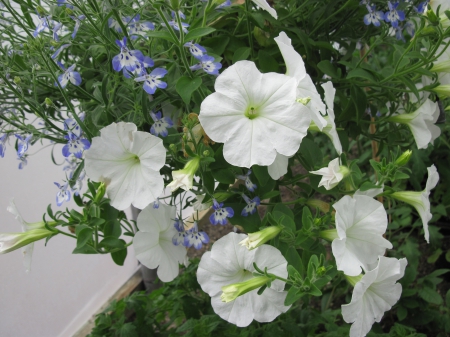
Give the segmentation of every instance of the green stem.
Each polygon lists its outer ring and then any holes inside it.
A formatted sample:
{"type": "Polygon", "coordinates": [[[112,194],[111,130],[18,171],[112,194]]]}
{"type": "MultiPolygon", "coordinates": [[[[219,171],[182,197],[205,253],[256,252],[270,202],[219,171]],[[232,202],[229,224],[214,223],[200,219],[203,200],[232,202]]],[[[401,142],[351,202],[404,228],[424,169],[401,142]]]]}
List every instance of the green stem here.
{"type": "Polygon", "coordinates": [[[252,34],[251,27],[249,17],[250,19],[251,0],[245,0],[246,15],[247,29],[249,42],[251,57],[251,59],[254,59],[254,52],[252,34]]]}

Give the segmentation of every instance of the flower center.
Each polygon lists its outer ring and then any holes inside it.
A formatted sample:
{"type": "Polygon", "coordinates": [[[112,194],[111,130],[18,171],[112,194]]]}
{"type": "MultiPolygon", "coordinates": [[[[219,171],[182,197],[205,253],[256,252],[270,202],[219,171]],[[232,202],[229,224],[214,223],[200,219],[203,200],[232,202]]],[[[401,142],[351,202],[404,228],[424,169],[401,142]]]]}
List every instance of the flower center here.
{"type": "Polygon", "coordinates": [[[245,113],[245,116],[251,120],[256,118],[259,115],[257,111],[254,107],[250,107],[245,113]]]}

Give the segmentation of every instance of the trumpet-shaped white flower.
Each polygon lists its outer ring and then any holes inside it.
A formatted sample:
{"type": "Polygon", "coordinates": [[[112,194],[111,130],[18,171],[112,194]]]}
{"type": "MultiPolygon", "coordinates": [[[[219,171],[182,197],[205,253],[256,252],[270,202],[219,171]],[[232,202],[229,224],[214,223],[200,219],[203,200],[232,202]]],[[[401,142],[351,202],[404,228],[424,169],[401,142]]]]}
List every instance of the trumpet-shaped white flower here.
{"type": "Polygon", "coordinates": [[[174,245],[172,240],[177,233],[177,229],[174,226],[176,215],[176,207],[160,204],[159,208],[155,209],[150,205],[143,209],[137,219],[137,225],[139,230],[134,237],[133,244],[137,259],[145,266],[152,269],[158,268],[157,273],[158,277],[164,282],[170,282],[179,274],[179,264],[184,262],[187,252],[185,247],[181,245],[174,245]]]}
{"type": "Polygon", "coordinates": [[[146,132],[137,131],[136,124],[121,122],[112,124],[100,130],[101,136],[92,138],[92,144],[89,150],[85,152],[85,168],[87,176],[92,180],[105,183],[107,196],[111,199],[111,205],[120,210],[124,210],[132,204],[139,209],[143,209],[160,195],[164,187],[164,181],[158,170],[165,164],[166,152],[161,139],[146,132]]]}
{"type": "Polygon", "coordinates": [[[282,230],[282,228],[277,226],[269,226],[257,232],[251,233],[249,233],[247,237],[239,243],[241,245],[245,247],[250,250],[254,249],[262,245],[278,235],[282,230]]]}
{"type": "Polygon", "coordinates": [[[429,244],[429,235],[428,222],[432,219],[432,215],[430,211],[430,203],[429,198],[430,192],[437,184],[439,180],[439,175],[435,166],[433,165],[427,168],[428,172],[428,177],[425,188],[422,192],[406,191],[402,191],[391,194],[392,197],[396,199],[407,203],[413,206],[418,212],[423,224],[425,239],[429,244]]]}
{"type": "Polygon", "coordinates": [[[406,124],[410,129],[416,142],[418,149],[426,148],[430,142],[432,145],[434,141],[440,135],[441,131],[435,124],[439,116],[440,111],[437,103],[435,103],[428,99],[413,113],[403,113],[402,109],[400,114],[389,117],[388,121],[397,123],[406,124]]]}
{"type": "MultiPolygon", "coordinates": [[[[450,41],[450,39],[445,39],[442,43],[440,47],[438,49],[436,53],[438,56],[441,52],[442,53],[434,63],[432,68],[430,70],[434,72],[439,72],[450,73],[450,48],[446,48],[444,51],[444,49],[450,41]]],[[[444,83],[440,82],[443,84],[447,84],[448,83],[444,83]]]]}
{"type": "Polygon", "coordinates": [[[345,196],[332,206],[336,211],[335,219],[338,238],[332,240],[332,251],[336,261],[337,269],[343,271],[346,275],[355,276],[361,274],[361,267],[369,271],[369,265],[375,263],[379,255],[383,255],[387,247],[392,249],[392,244],[382,236],[385,232],[387,227],[387,215],[382,203],[375,200],[371,197],[362,195],[354,195],[353,198],[349,196],[345,196]]]}
{"type": "Polygon", "coordinates": [[[310,99],[310,101],[307,105],[313,121],[319,128],[321,131],[327,124],[327,122],[322,115],[326,113],[325,106],[315,86],[307,72],[301,55],[297,53],[291,44],[291,41],[285,32],[281,32],[278,37],[274,39],[280,50],[287,68],[286,75],[295,78],[297,82],[297,98],[310,99]]]}
{"type": "Polygon", "coordinates": [[[329,162],[328,166],[319,170],[315,171],[309,171],[311,173],[323,176],[318,186],[319,187],[324,186],[326,190],[330,190],[339,184],[342,179],[349,174],[348,168],[344,166],[340,166],[340,160],[341,159],[337,158],[329,162]]]}
{"type": "Polygon", "coordinates": [[[447,1],[449,0],[429,0],[429,6],[430,4],[432,10],[436,13],[439,6],[440,6],[439,17],[441,21],[440,21],[444,29],[450,27],[450,21],[445,14],[445,10],[450,10],[450,2],[447,1]]]}
{"type": "Polygon", "coordinates": [[[202,256],[197,273],[197,279],[203,290],[211,296],[213,309],[222,318],[240,327],[248,326],[254,320],[261,322],[271,322],[279,315],[287,311],[290,306],[283,306],[287,294],[284,290],[284,282],[277,280],[273,281],[270,287],[265,290],[262,295],[257,295],[257,290],[253,290],[238,297],[232,302],[225,303],[221,301],[222,287],[246,281],[255,278],[252,274],[255,270],[252,263],[256,263],[258,267],[263,269],[267,267],[267,272],[283,278],[287,278],[287,261],[277,249],[266,244],[250,251],[238,243],[247,238],[244,234],[229,233],[214,243],[211,252],[207,252],[202,256]]]}
{"type": "Polygon", "coordinates": [[[252,61],[239,61],[225,70],[217,79],[215,83],[216,92],[208,96],[201,104],[199,119],[207,135],[216,142],[224,143],[223,155],[226,160],[233,165],[250,168],[254,164],[267,166],[273,163],[277,153],[287,156],[291,156],[296,153],[304,136],[306,135],[310,120],[310,115],[307,108],[300,103],[296,102],[296,80],[285,75],[274,73],[261,74],[252,61]]]}
{"type": "Polygon", "coordinates": [[[185,167],[181,170],[177,170],[172,172],[173,181],[166,186],[170,187],[172,192],[176,191],[180,187],[188,192],[193,186],[193,179],[196,172],[199,166],[200,162],[200,157],[196,157],[186,163],[185,167]]]}
{"type": "Polygon", "coordinates": [[[327,107],[327,111],[328,115],[324,118],[327,123],[321,131],[326,134],[331,140],[338,154],[342,154],[342,146],[337,132],[336,127],[334,120],[335,120],[334,107],[334,101],[336,89],[333,86],[331,81],[326,83],[322,84],[322,88],[324,89],[324,94],[325,100],[327,107]]]}
{"type": "Polygon", "coordinates": [[[266,0],[252,0],[255,4],[268,12],[276,19],[277,19],[277,14],[274,8],[270,7],[270,6],[266,0]]]}
{"type": "Polygon", "coordinates": [[[350,303],[342,306],[342,313],[344,320],[348,323],[353,323],[350,332],[350,337],[365,337],[370,330],[374,322],[380,322],[383,316],[384,312],[388,311],[400,298],[402,290],[402,285],[395,282],[403,277],[407,262],[405,258],[399,260],[380,256],[377,267],[371,271],[367,271],[360,281],[355,285],[350,303]]]}

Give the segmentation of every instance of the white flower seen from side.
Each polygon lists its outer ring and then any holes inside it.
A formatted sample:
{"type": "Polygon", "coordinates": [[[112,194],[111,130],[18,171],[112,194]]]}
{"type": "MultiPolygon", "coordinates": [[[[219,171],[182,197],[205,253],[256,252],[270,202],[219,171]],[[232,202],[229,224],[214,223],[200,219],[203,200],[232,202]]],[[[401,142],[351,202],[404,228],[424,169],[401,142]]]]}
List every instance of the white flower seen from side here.
{"type": "Polygon", "coordinates": [[[176,207],[166,205],[161,203],[158,209],[153,208],[152,205],[147,206],[139,215],[137,219],[137,226],[139,230],[135,235],[133,241],[133,246],[136,254],[136,258],[145,266],[152,269],[158,268],[157,273],[158,277],[164,282],[169,282],[176,278],[179,272],[179,264],[184,262],[187,252],[185,247],[181,245],[175,245],[172,241],[174,237],[178,232],[174,226],[176,215],[176,207]]]}
{"type": "Polygon", "coordinates": [[[160,195],[164,187],[164,181],[158,170],[165,164],[166,152],[161,139],[146,132],[137,131],[136,124],[121,122],[112,124],[100,130],[101,136],[92,138],[92,144],[89,150],[85,152],[85,168],[87,176],[94,181],[105,183],[107,196],[111,201],[111,205],[119,210],[124,210],[132,204],[139,209],[143,209],[160,195]]]}
{"type": "Polygon", "coordinates": [[[400,298],[402,291],[402,286],[396,281],[403,277],[407,263],[405,258],[399,260],[395,258],[388,258],[380,255],[377,267],[371,271],[367,271],[359,282],[356,283],[353,292],[350,304],[342,305],[342,313],[344,320],[348,323],[353,323],[350,330],[350,337],[363,337],[367,335],[371,329],[373,323],[380,322],[385,312],[389,310],[400,298]]]}
{"type": "Polygon", "coordinates": [[[337,237],[332,242],[332,251],[336,261],[337,269],[343,271],[346,275],[353,276],[360,275],[362,266],[367,272],[369,265],[376,262],[379,255],[384,255],[386,248],[391,249],[393,245],[383,237],[387,227],[387,214],[383,206],[383,204],[369,196],[355,195],[353,198],[349,196],[345,196],[332,206],[336,211],[335,217],[337,233],[337,237]]]}
{"type": "Polygon", "coordinates": [[[288,310],[291,306],[284,306],[284,301],[288,292],[283,291],[285,283],[277,279],[259,296],[256,289],[246,293],[229,302],[223,302],[221,298],[222,288],[232,284],[244,282],[254,278],[253,274],[254,270],[253,263],[263,269],[267,267],[267,272],[285,278],[287,277],[287,261],[277,249],[268,245],[264,245],[252,250],[238,244],[248,236],[244,234],[229,233],[214,243],[211,251],[204,254],[200,262],[197,273],[197,279],[203,290],[210,295],[213,309],[223,319],[240,327],[248,326],[254,320],[261,322],[271,322],[278,316],[288,310]]]}
{"type": "Polygon", "coordinates": [[[432,215],[430,211],[430,203],[429,199],[430,191],[435,188],[439,180],[439,175],[435,166],[433,165],[427,168],[428,172],[428,177],[425,188],[422,192],[408,191],[404,191],[396,192],[390,195],[393,198],[404,202],[409,204],[413,206],[419,214],[423,224],[424,234],[426,240],[429,244],[429,234],[428,223],[431,219],[432,215]]]}
{"type": "Polygon", "coordinates": [[[304,136],[306,135],[310,120],[310,115],[308,110],[303,104],[296,102],[296,89],[297,83],[295,79],[285,75],[274,73],[261,73],[253,62],[247,61],[239,61],[226,69],[223,73],[219,75],[215,83],[216,92],[208,96],[201,104],[199,119],[205,132],[213,141],[224,143],[223,155],[226,161],[233,165],[249,168],[253,165],[267,166],[273,163],[277,153],[287,156],[291,156],[296,153],[304,136]]]}
{"type": "Polygon", "coordinates": [[[321,169],[316,171],[311,171],[309,172],[318,175],[322,175],[322,178],[318,186],[319,187],[324,186],[325,189],[330,190],[339,184],[342,179],[349,174],[349,168],[340,165],[340,159],[336,158],[329,163],[327,167],[321,169]]]}

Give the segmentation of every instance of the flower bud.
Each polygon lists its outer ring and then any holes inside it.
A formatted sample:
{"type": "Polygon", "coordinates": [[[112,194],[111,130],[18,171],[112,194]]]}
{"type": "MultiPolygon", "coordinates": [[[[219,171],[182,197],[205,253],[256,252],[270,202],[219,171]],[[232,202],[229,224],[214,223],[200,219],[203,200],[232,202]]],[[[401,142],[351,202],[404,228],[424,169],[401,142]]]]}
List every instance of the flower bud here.
{"type": "Polygon", "coordinates": [[[15,84],[20,84],[21,82],[21,78],[17,76],[13,78],[15,79],[13,80],[15,84]]]}
{"type": "Polygon", "coordinates": [[[55,233],[44,228],[42,229],[34,229],[30,230],[20,233],[4,233],[0,234],[0,254],[4,254],[15,250],[25,246],[31,243],[45,238],[50,236],[55,233]]]}
{"type": "Polygon", "coordinates": [[[266,276],[259,276],[250,279],[244,282],[232,284],[231,285],[223,286],[222,288],[221,301],[227,303],[233,301],[238,297],[253,290],[255,290],[263,286],[272,279],[266,276]]]}
{"type": "Polygon", "coordinates": [[[339,236],[336,229],[330,229],[328,230],[324,230],[319,232],[319,236],[323,239],[328,241],[331,242],[334,240],[339,238],[339,236]]]}
{"type": "Polygon", "coordinates": [[[52,100],[51,99],[47,97],[46,99],[45,97],[45,104],[48,106],[52,106],[53,104],[52,100]]]}
{"type": "Polygon", "coordinates": [[[439,25],[439,19],[436,14],[435,14],[433,10],[428,10],[427,12],[427,16],[430,22],[433,26],[435,26],[439,25]]]}
{"type": "Polygon", "coordinates": [[[245,247],[249,250],[252,250],[271,240],[273,238],[277,236],[282,230],[282,228],[277,226],[270,226],[260,231],[253,233],[248,234],[247,238],[246,238],[238,243],[245,247]]]}
{"type": "Polygon", "coordinates": [[[203,153],[203,156],[208,157],[210,154],[209,150],[205,150],[203,153]]]}
{"type": "Polygon", "coordinates": [[[450,97],[450,84],[446,84],[448,85],[440,85],[432,89],[440,98],[444,99],[450,97]]]}
{"type": "Polygon", "coordinates": [[[96,195],[94,199],[94,203],[99,203],[103,198],[105,194],[106,190],[106,186],[104,182],[101,182],[99,188],[97,190],[96,195]]]}
{"type": "Polygon", "coordinates": [[[187,191],[193,188],[193,178],[199,167],[200,161],[200,157],[195,157],[186,163],[184,169],[178,170],[172,172],[173,181],[166,186],[170,187],[172,192],[176,190],[181,187],[183,189],[187,191]]]}
{"type": "Polygon", "coordinates": [[[407,150],[395,161],[395,164],[398,166],[402,166],[406,165],[409,161],[411,157],[412,153],[412,151],[411,150],[407,150]]]}
{"type": "Polygon", "coordinates": [[[306,201],[306,205],[311,206],[309,207],[317,208],[324,213],[328,213],[330,210],[330,204],[321,200],[317,199],[310,199],[306,201]]]}

